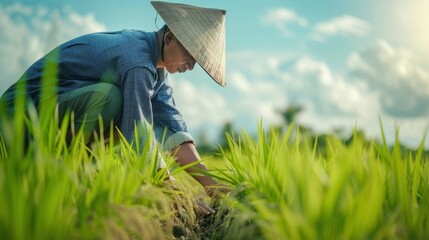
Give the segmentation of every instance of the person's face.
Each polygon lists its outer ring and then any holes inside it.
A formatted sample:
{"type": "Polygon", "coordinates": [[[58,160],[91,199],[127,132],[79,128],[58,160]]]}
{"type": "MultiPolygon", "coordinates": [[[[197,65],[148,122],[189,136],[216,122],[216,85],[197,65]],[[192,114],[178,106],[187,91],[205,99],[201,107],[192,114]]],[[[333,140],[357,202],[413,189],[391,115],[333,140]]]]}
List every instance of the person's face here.
{"type": "Polygon", "coordinates": [[[177,72],[182,73],[188,70],[192,70],[196,62],[195,60],[188,52],[172,33],[173,32],[169,31],[165,34],[164,58],[164,64],[167,71],[172,74],[177,72]]]}

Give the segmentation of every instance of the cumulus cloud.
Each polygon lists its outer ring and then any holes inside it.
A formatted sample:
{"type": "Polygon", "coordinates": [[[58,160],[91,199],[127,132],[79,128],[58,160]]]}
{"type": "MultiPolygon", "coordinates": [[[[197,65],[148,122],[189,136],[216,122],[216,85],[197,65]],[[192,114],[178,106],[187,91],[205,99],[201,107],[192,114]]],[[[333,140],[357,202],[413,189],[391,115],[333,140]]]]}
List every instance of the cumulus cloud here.
{"type": "Polygon", "coordinates": [[[377,117],[377,108],[376,99],[365,91],[365,86],[348,82],[345,77],[333,72],[327,63],[316,59],[310,56],[295,56],[282,53],[273,53],[245,52],[238,54],[230,54],[229,63],[234,66],[234,70],[228,74],[229,86],[235,91],[237,100],[229,104],[238,111],[236,115],[247,118],[247,122],[254,124],[262,117],[267,123],[279,124],[282,120],[279,111],[292,104],[297,104],[303,106],[304,110],[300,116],[300,121],[313,124],[319,130],[327,130],[340,124],[350,126],[357,119],[367,119],[370,111],[377,117]],[[330,120],[318,121],[322,118],[330,120]],[[259,66],[257,69],[251,66],[259,66]]]}
{"type": "Polygon", "coordinates": [[[429,112],[429,71],[420,66],[417,60],[414,59],[412,54],[404,50],[396,49],[383,40],[381,40],[369,48],[363,51],[351,54],[348,60],[351,75],[368,86],[369,91],[376,93],[379,99],[383,111],[394,117],[404,117],[408,118],[415,117],[428,116],[429,112]]]}
{"type": "MultiPolygon", "coordinates": [[[[427,115],[422,114],[417,117],[397,118],[386,109],[385,91],[389,92],[397,88],[407,89],[407,84],[411,85],[414,92],[429,93],[423,80],[428,74],[414,64],[410,55],[395,49],[385,43],[377,43],[374,47],[362,52],[353,53],[348,60],[350,74],[335,72],[329,64],[314,57],[306,55],[292,55],[281,52],[272,53],[251,51],[230,53],[228,59],[230,71],[227,72],[228,85],[217,92],[216,88],[196,82],[191,82],[185,79],[173,79],[176,101],[191,129],[220,129],[225,121],[231,120],[234,124],[236,129],[246,129],[250,131],[256,128],[256,123],[263,118],[263,126],[281,124],[282,120],[279,111],[292,104],[296,104],[302,106],[304,110],[298,115],[298,122],[311,128],[317,132],[326,132],[335,129],[344,129],[349,132],[355,127],[364,131],[368,137],[380,137],[379,115],[384,123],[386,137],[391,140],[395,138],[394,126],[399,123],[401,127],[401,140],[415,147],[422,138],[422,132],[428,124],[427,115]],[[400,84],[383,80],[382,72],[387,72],[396,79],[402,76],[420,76],[420,81],[417,77],[413,81],[402,79],[400,84]]],[[[396,111],[402,111],[409,108],[399,104],[394,98],[396,111]]],[[[390,96],[403,96],[399,93],[394,92],[390,96]]],[[[408,98],[412,98],[412,94],[408,92],[408,98]]]]}
{"type": "Polygon", "coordinates": [[[92,32],[105,31],[106,27],[101,23],[96,20],[93,14],[82,15],[69,8],[51,10],[42,6],[34,7],[24,5],[20,3],[15,3],[10,5],[0,6],[0,74],[1,79],[0,84],[0,95],[12,84],[16,81],[25,70],[28,67],[36,60],[41,57],[57,45],[72,38],[83,34],[92,32]]]}
{"type": "Polygon", "coordinates": [[[267,11],[266,12],[261,18],[262,22],[274,26],[283,33],[284,36],[292,36],[293,34],[289,28],[290,25],[297,25],[301,27],[306,27],[307,25],[307,20],[303,17],[302,17],[297,14],[292,10],[287,8],[277,8],[275,9],[271,9],[267,11]]]}
{"type": "Polygon", "coordinates": [[[252,90],[252,87],[248,82],[244,75],[239,71],[232,71],[234,72],[230,73],[229,78],[230,81],[233,88],[234,87],[239,92],[245,94],[251,94],[252,90]]]}
{"type": "Polygon", "coordinates": [[[174,96],[176,103],[188,125],[194,128],[198,128],[206,124],[220,127],[225,122],[232,118],[232,114],[228,109],[225,98],[213,90],[207,87],[198,87],[186,79],[180,78],[176,78],[170,75],[170,81],[174,89],[174,96]]]}
{"type": "Polygon", "coordinates": [[[249,122],[255,124],[262,117],[264,121],[272,123],[279,123],[281,120],[277,110],[282,109],[282,107],[287,100],[282,89],[281,83],[277,83],[268,78],[264,77],[254,78],[255,75],[246,73],[245,71],[241,70],[231,73],[229,79],[233,89],[237,95],[237,101],[231,105],[237,110],[237,115],[241,116],[245,122],[249,122]],[[239,81],[236,83],[233,81],[239,81]]]}
{"type": "Polygon", "coordinates": [[[338,114],[365,117],[369,108],[371,108],[371,104],[367,100],[371,98],[366,95],[363,87],[349,82],[341,75],[334,74],[328,65],[322,61],[307,57],[298,58],[290,71],[296,84],[292,85],[292,88],[289,88],[290,93],[288,94],[297,98],[305,98],[306,100],[314,111],[321,115],[327,115],[338,114]]]}
{"type": "Polygon", "coordinates": [[[348,15],[337,17],[325,22],[317,23],[314,27],[313,40],[324,41],[328,37],[337,35],[344,36],[362,36],[367,35],[370,30],[370,24],[364,20],[348,15]]]}
{"type": "Polygon", "coordinates": [[[282,119],[278,112],[283,109],[288,101],[285,91],[285,87],[290,77],[287,73],[278,71],[279,67],[293,58],[290,54],[282,53],[253,52],[248,51],[246,52],[238,52],[229,54],[228,60],[235,69],[228,72],[227,77],[230,89],[229,89],[237,100],[231,103],[231,107],[237,110],[235,114],[241,121],[246,123],[248,127],[253,127],[262,118],[265,123],[271,123],[276,124],[280,123],[282,119]]]}

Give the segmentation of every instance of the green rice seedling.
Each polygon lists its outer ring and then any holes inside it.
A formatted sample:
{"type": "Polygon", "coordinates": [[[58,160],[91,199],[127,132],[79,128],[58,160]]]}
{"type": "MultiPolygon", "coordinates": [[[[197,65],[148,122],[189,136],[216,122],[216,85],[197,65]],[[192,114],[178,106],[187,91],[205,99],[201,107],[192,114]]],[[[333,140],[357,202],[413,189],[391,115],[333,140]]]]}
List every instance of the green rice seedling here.
{"type": "MultiPolygon", "coordinates": [[[[26,108],[25,87],[25,81],[20,81],[18,85],[17,96],[15,103],[15,115],[11,118],[2,113],[2,138],[4,142],[2,149],[2,162],[0,172],[0,204],[1,208],[0,215],[0,233],[7,239],[55,239],[64,238],[71,229],[73,216],[73,209],[67,206],[67,200],[73,192],[74,188],[68,177],[68,172],[63,162],[55,158],[51,145],[54,139],[61,136],[57,132],[47,130],[52,126],[50,122],[41,118],[44,122],[34,120],[34,108],[26,108]],[[59,227],[53,228],[57,223],[59,227]],[[30,134],[32,139],[27,138],[30,134]],[[31,128],[27,125],[31,123],[31,128]],[[50,144],[42,144],[49,142],[50,144]]],[[[46,115],[51,115],[52,111],[46,115]]]]}
{"type": "MultiPolygon", "coordinates": [[[[429,206],[428,191],[429,187],[428,176],[429,167],[427,159],[422,159],[425,136],[416,155],[400,152],[399,135],[393,148],[388,148],[385,139],[381,145],[374,141],[368,143],[355,135],[351,144],[347,145],[334,137],[329,139],[324,154],[318,154],[317,146],[310,146],[298,129],[291,140],[292,127],[281,137],[274,132],[266,135],[260,124],[257,137],[251,137],[244,131],[239,139],[228,137],[230,152],[223,152],[228,172],[212,173],[237,188],[222,202],[224,211],[214,220],[221,230],[211,236],[215,239],[243,239],[247,238],[274,239],[422,239],[428,235],[429,206]]],[[[384,133],[381,125],[383,139],[384,133]]]]}
{"type": "MultiPolygon", "coordinates": [[[[323,149],[292,124],[283,135],[273,129],[266,133],[260,122],[257,135],[253,136],[243,131],[239,137],[227,136],[228,149],[221,152],[224,163],[215,171],[207,173],[232,187],[233,191],[223,199],[212,202],[218,213],[210,217],[200,218],[194,210],[194,196],[203,198],[202,192],[191,190],[195,184],[183,171],[192,165],[180,167],[152,143],[151,132],[146,140],[138,139],[139,127],[135,127],[135,142],[129,143],[119,131],[119,139],[113,140],[116,130],[112,124],[107,137],[102,130],[89,145],[82,129],[73,129],[74,115],[70,112],[59,122],[55,93],[51,90],[55,87],[57,64],[52,60],[46,65],[41,102],[37,109],[28,104],[25,95],[25,81],[19,81],[14,114],[10,116],[0,107],[0,238],[5,239],[172,239],[176,238],[205,239],[423,239],[429,235],[429,162],[423,153],[426,134],[415,154],[404,151],[400,144],[398,129],[395,143],[391,148],[386,142],[383,127],[380,120],[382,142],[371,141],[367,142],[356,133],[351,144],[345,144],[334,136],[328,137],[323,149]],[[172,175],[178,178],[177,182],[165,181],[169,174],[166,170],[157,170],[160,155],[165,158],[172,175]]],[[[57,53],[53,50],[51,57],[55,59],[57,53]]],[[[103,129],[101,120],[98,125],[103,129]]]]}

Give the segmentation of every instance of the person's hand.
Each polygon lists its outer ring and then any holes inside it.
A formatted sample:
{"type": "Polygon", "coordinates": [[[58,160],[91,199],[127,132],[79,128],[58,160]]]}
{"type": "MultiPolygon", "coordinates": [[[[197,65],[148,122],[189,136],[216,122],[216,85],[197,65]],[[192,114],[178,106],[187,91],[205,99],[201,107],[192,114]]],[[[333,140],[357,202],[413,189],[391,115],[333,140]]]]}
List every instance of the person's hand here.
{"type": "Polygon", "coordinates": [[[225,184],[221,183],[216,183],[216,184],[204,187],[207,194],[208,195],[212,198],[222,198],[232,190],[231,187],[225,184]]]}
{"type": "Polygon", "coordinates": [[[195,203],[196,201],[197,208],[196,210],[206,215],[211,215],[209,214],[215,213],[215,210],[208,206],[204,201],[200,200],[196,200],[195,203]]]}

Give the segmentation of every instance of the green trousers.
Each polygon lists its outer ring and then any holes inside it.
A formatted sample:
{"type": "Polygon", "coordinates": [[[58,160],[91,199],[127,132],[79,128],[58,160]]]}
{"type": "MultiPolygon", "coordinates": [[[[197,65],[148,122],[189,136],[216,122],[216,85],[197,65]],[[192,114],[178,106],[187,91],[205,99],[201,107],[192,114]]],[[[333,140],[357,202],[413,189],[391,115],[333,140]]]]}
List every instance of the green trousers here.
{"type": "MultiPolygon", "coordinates": [[[[123,103],[122,96],[120,89],[114,85],[105,83],[100,83],[76,89],[72,91],[58,95],[57,100],[59,107],[59,118],[63,119],[67,110],[69,110],[74,113],[75,118],[74,123],[76,129],[83,127],[85,140],[90,141],[94,131],[98,132],[102,131],[105,132],[109,127],[111,122],[117,125],[119,124],[121,117],[123,103]],[[100,129],[99,122],[99,117],[102,116],[103,129],[100,129]]],[[[145,120],[138,125],[137,131],[144,134],[142,135],[140,140],[143,145],[146,142],[150,132],[150,126],[145,120]]],[[[158,153],[157,169],[166,168],[166,164],[160,153],[158,153]]],[[[152,146],[148,153],[147,159],[149,162],[152,158],[153,151],[155,144],[154,138],[152,138],[153,142],[150,142],[152,146]]]]}
{"type": "Polygon", "coordinates": [[[76,130],[83,128],[84,135],[86,140],[89,140],[94,130],[97,132],[103,131],[104,133],[110,126],[111,122],[117,125],[119,124],[121,117],[123,102],[122,94],[119,88],[114,85],[106,83],[99,83],[76,89],[59,95],[58,95],[57,100],[59,108],[59,120],[63,119],[68,109],[74,116],[74,126],[76,130]],[[100,129],[99,120],[100,115],[101,116],[103,129],[100,129]]]}

